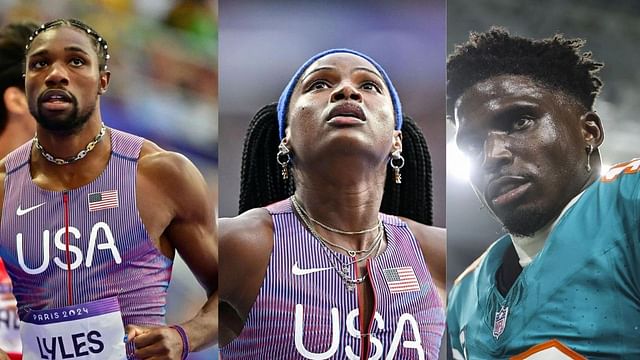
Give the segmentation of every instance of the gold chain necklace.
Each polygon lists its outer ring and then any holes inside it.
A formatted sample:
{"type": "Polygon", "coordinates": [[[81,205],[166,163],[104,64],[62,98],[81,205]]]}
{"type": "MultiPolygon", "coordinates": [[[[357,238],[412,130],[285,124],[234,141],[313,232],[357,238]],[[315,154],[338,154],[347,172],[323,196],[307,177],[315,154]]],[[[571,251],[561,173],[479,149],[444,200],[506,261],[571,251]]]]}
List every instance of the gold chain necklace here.
{"type": "Polygon", "coordinates": [[[93,140],[87,144],[87,146],[74,156],[66,159],[58,158],[46,151],[40,143],[38,139],[37,135],[33,138],[33,142],[36,149],[38,149],[44,158],[50,162],[59,165],[64,165],[73,163],[85,157],[88,153],[92,151],[95,147],[103,138],[106,132],[106,128],[103,122],[102,124],[99,133],[95,136],[93,140]]]}
{"type": "Polygon", "coordinates": [[[316,232],[306,215],[298,201],[292,195],[291,200],[293,205],[301,220],[314,237],[318,239],[323,249],[328,256],[331,264],[334,269],[343,281],[349,291],[353,291],[355,286],[363,282],[367,278],[367,273],[360,277],[352,277],[349,270],[352,265],[367,259],[373,255],[378,253],[382,244],[382,240],[384,236],[384,229],[380,221],[377,227],[379,230],[369,248],[364,250],[351,250],[329,241],[316,232]],[[333,246],[347,252],[354,260],[345,263],[339,258],[337,253],[329,247],[333,246]],[[361,252],[363,256],[359,258],[355,256],[361,252]]]}
{"type": "MultiPolygon", "coordinates": [[[[342,250],[346,252],[350,257],[354,257],[358,254],[370,253],[372,250],[382,238],[382,231],[379,231],[368,249],[359,250],[355,250],[349,249],[338,244],[334,243],[319,235],[313,228],[308,221],[309,220],[313,221],[313,220],[304,209],[298,201],[294,194],[291,198],[293,204],[296,210],[302,216],[300,216],[303,220],[314,236],[318,237],[322,241],[329,245],[342,250]]],[[[373,228],[373,230],[382,228],[381,220],[378,220],[378,224],[373,228]]],[[[366,230],[366,232],[370,232],[372,230],[366,230]]],[[[325,228],[325,226],[321,226],[325,228]]]]}
{"type": "MultiPolygon", "coordinates": [[[[334,228],[324,224],[310,216],[310,214],[306,212],[305,208],[300,207],[301,210],[307,218],[316,224],[324,228],[325,229],[335,233],[346,235],[359,235],[367,233],[374,231],[379,228],[381,224],[381,220],[379,218],[377,223],[373,226],[369,228],[363,230],[355,231],[346,231],[334,228]]],[[[293,200],[299,204],[297,197],[293,194],[293,200]]]]}

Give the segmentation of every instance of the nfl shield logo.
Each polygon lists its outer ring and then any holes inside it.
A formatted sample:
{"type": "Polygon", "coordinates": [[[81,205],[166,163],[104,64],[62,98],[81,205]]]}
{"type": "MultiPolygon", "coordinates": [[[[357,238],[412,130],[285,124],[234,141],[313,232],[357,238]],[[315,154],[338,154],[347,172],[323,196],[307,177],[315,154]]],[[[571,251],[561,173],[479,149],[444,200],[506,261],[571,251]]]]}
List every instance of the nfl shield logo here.
{"type": "Polygon", "coordinates": [[[494,339],[498,339],[503,332],[506,326],[506,324],[508,313],[509,308],[502,305],[500,310],[496,312],[494,322],[493,333],[494,339]]]}

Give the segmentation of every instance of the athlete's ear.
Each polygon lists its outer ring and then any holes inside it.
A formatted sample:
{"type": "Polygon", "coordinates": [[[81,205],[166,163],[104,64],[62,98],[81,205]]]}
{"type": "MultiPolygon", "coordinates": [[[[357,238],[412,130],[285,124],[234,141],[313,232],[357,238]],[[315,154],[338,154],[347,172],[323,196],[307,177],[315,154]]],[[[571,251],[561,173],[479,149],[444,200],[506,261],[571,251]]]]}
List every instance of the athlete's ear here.
{"type": "Polygon", "coordinates": [[[98,90],[98,94],[101,95],[105,93],[107,91],[110,79],[110,75],[111,75],[110,71],[106,70],[102,70],[104,71],[100,71],[100,85],[98,90]]]}
{"type": "Polygon", "coordinates": [[[25,93],[17,87],[11,86],[4,91],[3,98],[5,106],[8,112],[13,114],[20,115],[25,115],[29,113],[28,105],[26,99],[25,93]]]}
{"type": "Polygon", "coordinates": [[[285,135],[281,142],[283,142],[288,145],[290,143],[291,137],[291,133],[290,128],[288,125],[285,129],[285,135]]]}
{"type": "Polygon", "coordinates": [[[397,151],[398,150],[402,151],[402,132],[399,130],[394,130],[393,136],[393,140],[391,152],[397,151]]]}
{"type": "Polygon", "coordinates": [[[580,124],[583,138],[588,145],[592,145],[594,148],[598,148],[602,144],[604,140],[604,133],[602,125],[601,120],[597,114],[592,111],[588,111],[580,117],[580,124]]]}

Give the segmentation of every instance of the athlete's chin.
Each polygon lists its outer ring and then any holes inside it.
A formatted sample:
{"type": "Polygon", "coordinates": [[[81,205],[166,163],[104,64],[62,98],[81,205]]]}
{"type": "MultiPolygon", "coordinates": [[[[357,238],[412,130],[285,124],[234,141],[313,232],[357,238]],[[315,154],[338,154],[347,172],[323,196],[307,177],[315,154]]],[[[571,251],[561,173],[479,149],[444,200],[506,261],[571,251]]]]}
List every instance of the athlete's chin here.
{"type": "Polygon", "coordinates": [[[55,116],[49,116],[40,114],[36,117],[36,120],[41,127],[51,132],[62,134],[73,134],[78,132],[88,120],[91,114],[90,113],[79,116],[76,111],[70,114],[62,114],[55,116]]]}
{"type": "Polygon", "coordinates": [[[518,207],[514,208],[502,208],[498,211],[494,210],[496,215],[501,221],[505,229],[511,234],[519,236],[530,236],[534,234],[548,223],[551,219],[548,212],[545,211],[538,207],[518,207]]]}
{"type": "Polygon", "coordinates": [[[351,157],[366,159],[368,158],[375,159],[388,157],[388,149],[391,148],[391,144],[384,144],[375,141],[367,134],[360,132],[342,132],[330,134],[321,141],[323,147],[323,151],[324,156],[351,157]]]}

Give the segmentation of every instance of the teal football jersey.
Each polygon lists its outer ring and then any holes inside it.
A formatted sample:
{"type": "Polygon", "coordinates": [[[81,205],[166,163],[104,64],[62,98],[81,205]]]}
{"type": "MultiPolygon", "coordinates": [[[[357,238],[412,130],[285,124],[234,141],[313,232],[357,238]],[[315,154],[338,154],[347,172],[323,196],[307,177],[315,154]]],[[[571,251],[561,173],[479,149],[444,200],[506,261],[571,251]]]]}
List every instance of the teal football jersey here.
{"type": "Polygon", "coordinates": [[[494,243],[477,262],[458,279],[450,292],[447,321],[451,344],[455,358],[476,359],[503,359],[520,354],[531,348],[555,339],[572,350],[590,359],[640,359],[640,158],[614,167],[604,176],[587,188],[580,198],[561,217],[549,235],[544,246],[533,262],[525,267],[507,294],[502,296],[496,286],[495,276],[511,238],[507,234],[494,243]]]}

